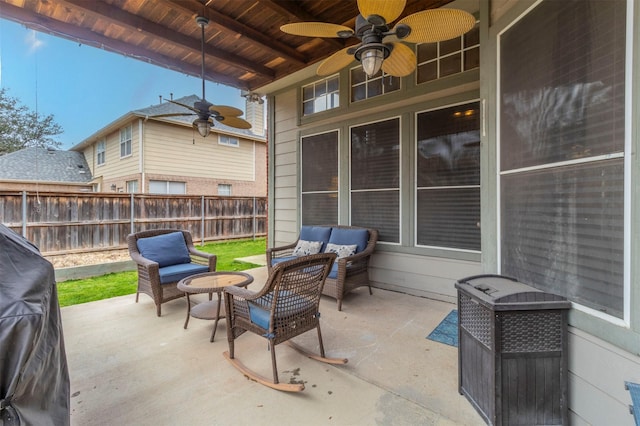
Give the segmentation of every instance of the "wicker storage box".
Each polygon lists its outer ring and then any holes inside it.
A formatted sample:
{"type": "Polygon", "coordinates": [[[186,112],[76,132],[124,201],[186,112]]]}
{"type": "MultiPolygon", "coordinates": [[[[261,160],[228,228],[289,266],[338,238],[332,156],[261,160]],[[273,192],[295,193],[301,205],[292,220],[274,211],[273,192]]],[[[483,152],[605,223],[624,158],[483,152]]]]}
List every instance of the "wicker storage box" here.
{"type": "Polygon", "coordinates": [[[568,424],[567,397],[567,313],[571,303],[559,296],[543,292],[507,277],[496,275],[481,275],[458,280],[455,285],[458,291],[459,373],[459,392],[467,398],[489,425],[551,425],[568,424]]]}

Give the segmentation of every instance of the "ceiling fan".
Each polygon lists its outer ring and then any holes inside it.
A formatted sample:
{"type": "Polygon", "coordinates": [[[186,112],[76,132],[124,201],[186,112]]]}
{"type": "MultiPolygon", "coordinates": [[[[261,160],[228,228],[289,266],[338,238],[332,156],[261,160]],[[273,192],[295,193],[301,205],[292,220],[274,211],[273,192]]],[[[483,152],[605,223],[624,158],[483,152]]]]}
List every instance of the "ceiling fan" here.
{"type": "Polygon", "coordinates": [[[207,101],[205,97],[205,43],[204,28],[208,25],[209,21],[206,17],[200,16],[196,16],[196,23],[201,27],[201,43],[202,65],[201,71],[202,85],[202,98],[192,106],[171,100],[166,100],[192,111],[183,113],[173,113],[154,115],[154,117],[188,116],[195,115],[198,117],[193,121],[193,125],[198,131],[203,138],[209,135],[211,128],[214,124],[213,119],[233,128],[244,129],[251,129],[251,124],[240,117],[243,113],[240,109],[230,106],[218,105],[214,105],[207,101]]]}
{"type": "Polygon", "coordinates": [[[280,27],[281,31],[294,35],[313,37],[326,37],[349,38],[354,36],[361,40],[360,44],[340,50],[323,61],[317,69],[317,74],[323,76],[337,72],[355,59],[362,63],[365,73],[371,78],[381,69],[387,74],[398,77],[409,75],[416,68],[417,60],[413,50],[401,41],[412,43],[429,43],[447,40],[460,36],[473,28],[475,24],[475,18],[468,12],[455,9],[431,9],[409,15],[398,21],[392,29],[390,24],[400,16],[406,5],[406,0],[357,0],[360,15],[356,19],[355,31],[347,26],[318,22],[302,22],[287,24],[280,27]]]}

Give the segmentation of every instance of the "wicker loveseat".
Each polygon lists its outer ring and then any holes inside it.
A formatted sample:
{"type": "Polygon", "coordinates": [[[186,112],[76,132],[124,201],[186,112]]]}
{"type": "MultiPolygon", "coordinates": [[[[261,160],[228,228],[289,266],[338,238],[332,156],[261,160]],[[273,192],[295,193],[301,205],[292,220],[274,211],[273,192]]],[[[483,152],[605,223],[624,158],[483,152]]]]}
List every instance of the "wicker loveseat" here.
{"type": "Polygon", "coordinates": [[[199,273],[215,271],[217,259],[215,255],[195,250],[190,232],[176,229],[155,229],[129,234],[127,238],[128,249],[132,259],[137,265],[138,275],[138,284],[136,298],[136,304],[141,291],[153,298],[157,311],[157,316],[161,316],[161,304],[184,296],[184,293],[177,289],[177,282],[188,276],[199,273]]]}
{"type": "Polygon", "coordinates": [[[335,252],[338,256],[326,281],[322,293],[337,300],[338,310],[341,311],[344,295],[361,286],[367,286],[372,295],[368,272],[369,261],[377,243],[378,230],[354,226],[336,225],[327,225],[325,226],[302,226],[297,242],[288,245],[267,249],[267,264],[270,273],[272,267],[277,263],[293,259],[300,256],[323,252],[335,252]]]}

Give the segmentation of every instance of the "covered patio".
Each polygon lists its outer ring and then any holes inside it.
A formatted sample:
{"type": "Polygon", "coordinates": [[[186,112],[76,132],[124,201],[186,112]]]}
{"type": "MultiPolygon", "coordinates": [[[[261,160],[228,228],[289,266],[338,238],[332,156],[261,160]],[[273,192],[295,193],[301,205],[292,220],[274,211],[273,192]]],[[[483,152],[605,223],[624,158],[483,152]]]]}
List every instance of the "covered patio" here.
{"type": "MultiPolygon", "coordinates": [[[[275,391],[247,379],[224,359],[222,354],[227,348],[225,321],[221,320],[215,342],[208,342],[213,322],[192,319],[187,330],[183,330],[186,302],[183,298],[164,304],[162,318],[156,318],[153,300],[142,295],[137,306],[132,295],[62,308],[63,327],[71,378],[71,425],[185,425],[239,424],[380,425],[473,425],[485,424],[466,399],[458,394],[457,348],[425,338],[456,305],[376,288],[371,297],[365,287],[347,296],[342,312],[337,311],[334,299],[324,298],[321,302],[321,323],[327,355],[349,358],[345,366],[331,366],[307,358],[285,345],[276,347],[280,381],[304,381],[306,390],[296,394],[275,391]]],[[[248,334],[238,339],[235,356],[268,377],[271,366],[265,340],[248,334]]],[[[248,271],[256,279],[248,288],[256,289],[264,283],[267,271],[265,267],[248,271]]],[[[316,333],[310,332],[298,337],[297,342],[313,350],[317,344],[316,333]]]]}

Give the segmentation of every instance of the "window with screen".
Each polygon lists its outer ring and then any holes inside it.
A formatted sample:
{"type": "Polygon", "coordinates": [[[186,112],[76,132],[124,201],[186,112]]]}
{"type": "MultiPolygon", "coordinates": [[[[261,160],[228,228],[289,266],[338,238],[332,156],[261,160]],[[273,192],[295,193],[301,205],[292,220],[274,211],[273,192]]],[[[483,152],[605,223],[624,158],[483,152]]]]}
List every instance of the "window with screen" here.
{"type": "Polygon", "coordinates": [[[624,0],[600,1],[566,0],[541,2],[506,31],[499,39],[500,71],[499,89],[500,125],[501,270],[504,274],[513,276],[540,289],[562,295],[579,304],[618,318],[624,318],[624,267],[625,97],[626,5],[624,0]]]}
{"type": "Polygon", "coordinates": [[[479,102],[469,103],[417,114],[416,177],[416,245],[425,246],[480,251],[480,135],[479,102]]]}
{"type": "Polygon", "coordinates": [[[400,243],[400,118],[394,118],[389,120],[364,125],[351,128],[350,138],[351,142],[351,225],[373,228],[379,230],[379,242],[400,243]]]}
{"type": "Polygon", "coordinates": [[[301,197],[301,220],[303,225],[311,225],[334,224],[338,223],[338,130],[316,135],[303,137],[301,144],[301,186],[302,190],[301,197]]]}
{"type": "Polygon", "coordinates": [[[186,194],[186,183],[184,182],[169,181],[157,180],[150,180],[149,185],[149,193],[154,194],[186,194]]]}

